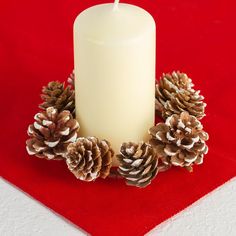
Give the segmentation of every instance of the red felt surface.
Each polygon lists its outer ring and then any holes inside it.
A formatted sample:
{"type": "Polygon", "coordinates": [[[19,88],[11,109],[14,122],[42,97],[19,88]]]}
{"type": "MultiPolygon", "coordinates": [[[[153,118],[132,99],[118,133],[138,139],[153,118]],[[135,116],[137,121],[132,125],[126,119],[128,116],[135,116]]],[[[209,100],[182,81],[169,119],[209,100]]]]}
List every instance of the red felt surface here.
{"type": "Polygon", "coordinates": [[[26,131],[29,123],[33,121],[33,115],[38,111],[37,105],[40,101],[39,97],[41,86],[52,80],[65,80],[73,67],[73,52],[72,29],[73,22],[77,14],[88,7],[103,2],[102,0],[88,0],[84,1],[74,0],[63,1],[59,0],[23,1],[4,0],[0,1],[0,68],[1,90],[0,96],[1,106],[1,145],[0,172],[2,176],[47,206],[54,210],[93,235],[142,235],[158,224],[189,205],[207,193],[236,175],[235,138],[236,129],[235,122],[235,57],[236,53],[235,10],[236,6],[233,0],[180,0],[160,0],[156,1],[142,0],[130,0],[126,2],[138,5],[149,11],[154,17],[157,23],[157,78],[163,73],[177,69],[187,72],[193,79],[197,88],[201,88],[208,104],[207,111],[207,116],[203,121],[205,128],[210,134],[209,146],[210,150],[205,159],[204,165],[195,167],[194,173],[190,174],[183,169],[175,168],[168,172],[159,174],[150,186],[144,189],[125,186],[124,182],[120,180],[100,180],[93,183],[84,183],[76,180],[68,170],[63,162],[41,160],[37,158],[28,156],[25,150],[26,131]]]}

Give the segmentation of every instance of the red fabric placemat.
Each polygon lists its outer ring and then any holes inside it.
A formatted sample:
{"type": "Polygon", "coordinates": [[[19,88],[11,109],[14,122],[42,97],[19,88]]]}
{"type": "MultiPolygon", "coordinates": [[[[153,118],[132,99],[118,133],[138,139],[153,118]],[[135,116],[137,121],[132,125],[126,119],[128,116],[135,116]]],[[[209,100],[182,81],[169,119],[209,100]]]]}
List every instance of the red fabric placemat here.
{"type": "Polygon", "coordinates": [[[73,67],[73,52],[72,29],[73,21],[78,13],[90,6],[105,2],[100,0],[89,0],[85,1],[71,0],[65,1],[59,0],[23,1],[8,0],[0,2],[0,68],[1,90],[0,96],[1,106],[1,145],[0,172],[2,176],[50,208],[54,210],[93,235],[142,235],[158,224],[189,205],[218,186],[236,175],[235,138],[236,129],[234,124],[235,118],[235,57],[236,53],[235,10],[235,1],[213,0],[204,1],[184,0],[180,1],[174,0],[165,1],[131,0],[126,2],[141,6],[152,14],[157,22],[157,78],[163,73],[178,69],[187,73],[193,78],[197,88],[201,88],[208,104],[207,111],[207,116],[203,121],[206,131],[210,133],[209,147],[210,151],[205,160],[204,165],[195,167],[192,175],[182,169],[174,168],[168,172],[159,174],[150,186],[144,189],[128,187],[121,180],[99,180],[93,183],[84,183],[76,180],[68,170],[63,162],[41,160],[37,158],[28,156],[25,150],[26,131],[29,123],[33,121],[33,116],[38,110],[37,105],[40,101],[39,97],[41,86],[52,80],[65,80],[73,67]]]}

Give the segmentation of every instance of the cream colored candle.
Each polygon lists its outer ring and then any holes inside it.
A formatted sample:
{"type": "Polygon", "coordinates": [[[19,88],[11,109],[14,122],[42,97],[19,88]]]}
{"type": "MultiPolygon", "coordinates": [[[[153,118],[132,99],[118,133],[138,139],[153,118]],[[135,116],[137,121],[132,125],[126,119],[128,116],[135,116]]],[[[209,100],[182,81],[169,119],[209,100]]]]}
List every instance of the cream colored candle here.
{"type": "MultiPolygon", "coordinates": [[[[155,82],[155,46],[156,42],[155,35],[155,23],[151,15],[143,9],[133,5],[118,3],[116,0],[115,3],[98,5],[89,8],[79,14],[74,23],[74,52],[75,74],[76,110],[76,117],[79,122],[81,127],[80,136],[95,136],[102,139],[107,139],[111,144],[117,154],[122,142],[132,141],[137,142],[142,140],[146,141],[148,137],[148,129],[154,124],[155,82]]],[[[116,160],[112,164],[117,165],[116,160]]]]}

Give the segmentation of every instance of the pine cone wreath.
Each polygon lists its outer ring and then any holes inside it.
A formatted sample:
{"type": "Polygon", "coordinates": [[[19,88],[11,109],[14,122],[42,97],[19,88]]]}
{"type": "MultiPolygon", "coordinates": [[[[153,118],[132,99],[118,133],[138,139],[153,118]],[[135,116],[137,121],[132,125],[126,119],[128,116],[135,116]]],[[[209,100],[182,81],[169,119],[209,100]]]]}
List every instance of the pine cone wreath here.
{"type": "Polygon", "coordinates": [[[26,149],[30,155],[35,155],[41,158],[45,158],[49,160],[57,160],[64,159],[69,143],[74,142],[77,138],[77,133],[79,129],[79,125],[77,121],[73,117],[69,111],[63,111],[59,113],[56,108],[50,107],[46,109],[47,110],[36,114],[34,118],[35,118],[35,122],[28,127],[28,134],[31,138],[26,141],[26,149]]]}
{"type": "Polygon", "coordinates": [[[157,173],[158,169],[157,167],[158,163],[155,153],[151,145],[141,142],[137,144],[130,142],[128,143],[123,143],[120,150],[120,154],[117,157],[120,163],[118,170],[121,176],[123,176],[126,180],[127,185],[130,185],[140,187],[146,187],[153,180],[157,173]]]}
{"type": "Polygon", "coordinates": [[[156,113],[161,116],[165,119],[173,114],[179,114],[184,111],[188,111],[190,115],[196,116],[199,119],[203,118],[206,114],[204,113],[206,105],[203,101],[204,97],[198,93],[201,92],[193,89],[194,85],[189,77],[185,73],[175,72],[171,73],[173,74],[163,74],[160,80],[156,85],[156,98],[155,103],[156,113]]]}
{"type": "Polygon", "coordinates": [[[105,140],[99,141],[99,139],[92,137],[86,138],[82,137],[78,138],[76,142],[69,145],[67,149],[68,150],[66,158],[66,161],[69,169],[78,179],[86,181],[90,181],[94,180],[99,177],[105,178],[109,175],[110,169],[112,165],[112,158],[114,153],[110,146],[109,142],[105,140]]]}
{"type": "Polygon", "coordinates": [[[208,152],[208,148],[205,142],[208,138],[208,134],[203,131],[203,127],[200,121],[196,117],[191,115],[187,112],[183,112],[179,115],[175,114],[166,119],[166,123],[160,123],[150,129],[149,132],[152,137],[150,143],[156,151],[158,156],[159,156],[164,164],[184,167],[190,171],[192,171],[192,164],[202,164],[204,155],[208,152]]]}
{"type": "Polygon", "coordinates": [[[60,112],[64,110],[66,110],[70,111],[73,116],[75,116],[75,95],[74,90],[72,90],[70,86],[65,87],[65,84],[58,81],[53,81],[48,83],[48,85],[43,87],[41,97],[44,102],[38,106],[45,111],[48,107],[53,107],[57,109],[59,113],[60,112]]]}

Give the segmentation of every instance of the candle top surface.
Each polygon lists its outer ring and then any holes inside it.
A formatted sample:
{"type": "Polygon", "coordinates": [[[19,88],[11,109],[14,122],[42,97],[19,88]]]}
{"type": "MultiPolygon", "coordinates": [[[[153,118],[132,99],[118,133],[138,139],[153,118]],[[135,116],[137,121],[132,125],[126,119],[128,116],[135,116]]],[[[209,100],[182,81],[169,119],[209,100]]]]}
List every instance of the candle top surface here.
{"type": "Polygon", "coordinates": [[[117,43],[125,42],[135,40],[143,36],[147,32],[151,30],[155,30],[155,22],[152,16],[148,12],[141,8],[133,5],[120,3],[117,8],[114,8],[114,4],[102,4],[91,7],[85,10],[78,15],[74,23],[74,29],[75,33],[78,33],[88,40],[92,41],[95,43],[102,43],[106,42],[117,43]]]}

